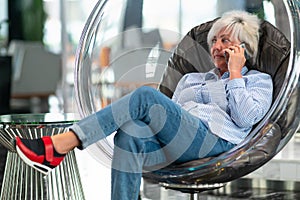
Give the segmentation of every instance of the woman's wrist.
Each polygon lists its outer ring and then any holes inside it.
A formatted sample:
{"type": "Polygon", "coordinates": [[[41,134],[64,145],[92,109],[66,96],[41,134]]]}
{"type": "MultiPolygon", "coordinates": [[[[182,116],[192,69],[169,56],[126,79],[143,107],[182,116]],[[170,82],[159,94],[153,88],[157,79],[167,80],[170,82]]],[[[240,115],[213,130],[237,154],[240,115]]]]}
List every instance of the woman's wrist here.
{"type": "Polygon", "coordinates": [[[242,78],[242,76],[241,71],[230,71],[230,78],[229,76],[230,80],[237,78],[242,78]]]}

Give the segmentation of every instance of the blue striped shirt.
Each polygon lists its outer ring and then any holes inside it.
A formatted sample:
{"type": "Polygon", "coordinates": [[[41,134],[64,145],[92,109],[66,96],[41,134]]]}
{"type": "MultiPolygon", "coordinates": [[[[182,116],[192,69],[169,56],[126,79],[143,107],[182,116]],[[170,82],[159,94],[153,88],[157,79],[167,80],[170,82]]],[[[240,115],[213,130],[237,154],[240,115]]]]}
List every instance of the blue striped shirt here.
{"type": "Polygon", "coordinates": [[[173,95],[172,100],[177,103],[190,113],[199,118],[207,127],[212,133],[234,144],[240,143],[248,134],[250,132],[253,125],[260,121],[270,108],[272,101],[272,95],[273,87],[270,75],[254,70],[248,71],[247,67],[243,67],[242,72],[242,78],[238,78],[231,80],[229,78],[229,72],[224,73],[220,78],[219,72],[216,68],[206,73],[190,73],[183,76],[179,82],[173,95]]]}

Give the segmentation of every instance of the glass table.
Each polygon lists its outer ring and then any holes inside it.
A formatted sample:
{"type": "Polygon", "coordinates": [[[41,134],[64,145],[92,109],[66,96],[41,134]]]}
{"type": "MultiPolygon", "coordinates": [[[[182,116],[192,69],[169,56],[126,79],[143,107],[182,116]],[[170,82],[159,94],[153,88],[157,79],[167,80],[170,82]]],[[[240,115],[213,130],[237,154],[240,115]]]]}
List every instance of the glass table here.
{"type": "Polygon", "coordinates": [[[74,151],[70,152],[59,166],[54,169],[50,174],[46,176],[27,165],[23,162],[16,152],[14,144],[14,138],[17,136],[24,138],[39,138],[43,136],[49,136],[61,133],[67,131],[69,126],[79,119],[77,115],[69,113],[67,114],[56,114],[48,113],[44,114],[26,114],[4,115],[0,116],[0,143],[9,150],[8,151],[0,199],[20,199],[24,200],[31,199],[47,199],[52,200],[62,199],[85,200],[79,172],[74,151]]]}

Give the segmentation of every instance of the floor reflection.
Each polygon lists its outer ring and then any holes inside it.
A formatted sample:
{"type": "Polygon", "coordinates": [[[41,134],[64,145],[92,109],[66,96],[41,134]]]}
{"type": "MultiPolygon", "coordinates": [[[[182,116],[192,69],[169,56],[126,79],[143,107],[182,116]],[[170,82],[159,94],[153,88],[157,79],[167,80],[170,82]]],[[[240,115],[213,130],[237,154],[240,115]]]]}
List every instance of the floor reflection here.
{"type": "MultiPolygon", "coordinates": [[[[255,188],[255,185],[247,187],[244,185],[252,182],[251,179],[242,179],[233,182],[228,185],[225,188],[199,193],[196,198],[196,195],[193,196],[195,200],[198,198],[198,200],[237,200],[244,199],[261,200],[265,199],[272,200],[295,200],[300,199],[300,191],[289,191],[284,188],[286,188],[285,184],[298,184],[296,183],[287,182],[277,181],[279,182],[273,181],[268,183],[270,186],[273,185],[270,189],[255,188]]],[[[157,185],[153,184],[145,183],[143,193],[142,199],[145,200],[187,200],[191,199],[191,195],[172,190],[167,190],[162,188],[157,185]]]]}

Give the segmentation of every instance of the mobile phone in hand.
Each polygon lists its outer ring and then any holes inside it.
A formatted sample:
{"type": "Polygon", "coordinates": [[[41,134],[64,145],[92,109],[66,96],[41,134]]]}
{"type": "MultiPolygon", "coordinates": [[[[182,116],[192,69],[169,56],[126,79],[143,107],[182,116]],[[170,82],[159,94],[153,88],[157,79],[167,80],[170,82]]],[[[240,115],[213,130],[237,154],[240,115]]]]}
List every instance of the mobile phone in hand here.
{"type": "Polygon", "coordinates": [[[247,61],[250,57],[247,52],[246,46],[244,42],[243,41],[240,45],[240,47],[244,48],[244,55],[247,61]]]}
{"type": "MultiPolygon", "coordinates": [[[[243,41],[240,45],[240,47],[244,48],[244,55],[246,59],[246,60],[250,58],[250,57],[247,52],[245,43],[243,41]]],[[[226,52],[224,52],[224,56],[227,64],[228,64],[229,56],[230,55],[226,52]]]]}

